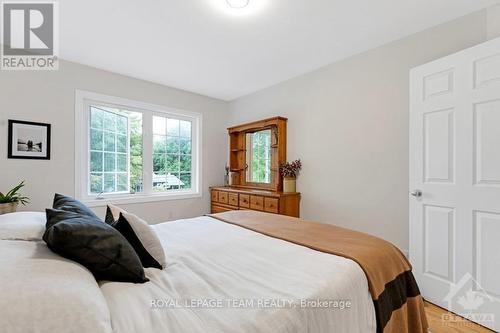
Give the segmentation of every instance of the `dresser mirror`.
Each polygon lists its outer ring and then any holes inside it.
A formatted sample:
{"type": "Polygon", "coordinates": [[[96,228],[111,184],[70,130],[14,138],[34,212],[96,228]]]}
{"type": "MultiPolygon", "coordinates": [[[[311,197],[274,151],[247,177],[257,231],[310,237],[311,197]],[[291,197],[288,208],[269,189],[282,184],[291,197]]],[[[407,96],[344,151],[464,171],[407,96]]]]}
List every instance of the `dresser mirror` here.
{"type": "Polygon", "coordinates": [[[282,190],[282,180],[279,174],[279,165],[286,161],[286,125],[287,119],[282,117],[275,117],[231,127],[228,129],[230,145],[229,159],[231,178],[231,186],[280,191],[282,190]]]}
{"type": "Polygon", "coordinates": [[[253,183],[270,184],[272,181],[271,163],[272,159],[271,137],[272,133],[271,128],[250,133],[246,133],[246,159],[248,167],[246,171],[246,179],[247,183],[253,183]]]}

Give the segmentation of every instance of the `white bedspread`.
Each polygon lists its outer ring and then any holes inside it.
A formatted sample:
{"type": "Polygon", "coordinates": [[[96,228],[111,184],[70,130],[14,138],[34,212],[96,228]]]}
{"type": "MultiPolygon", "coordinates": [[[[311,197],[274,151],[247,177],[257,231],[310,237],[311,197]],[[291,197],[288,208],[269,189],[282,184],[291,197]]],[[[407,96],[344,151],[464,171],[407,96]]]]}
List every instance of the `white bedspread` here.
{"type": "Polygon", "coordinates": [[[46,217],[44,212],[19,212],[15,213],[0,215],[0,240],[14,240],[37,241],[41,241],[45,230],[46,217]]]}
{"type": "Polygon", "coordinates": [[[154,226],[158,233],[169,259],[165,270],[147,269],[145,274],[152,282],[140,285],[111,282],[101,283],[101,288],[110,310],[114,333],[181,333],[214,332],[283,333],[357,332],[362,333],[375,332],[376,324],[373,304],[368,289],[367,280],[359,265],[348,259],[315,251],[218,221],[208,217],[169,222],[154,226]],[[328,308],[304,307],[300,300],[342,300],[351,302],[351,308],[339,309],[333,301],[328,308]],[[295,307],[289,306],[288,301],[294,301],[295,307]]]}
{"type": "Polygon", "coordinates": [[[110,315],[106,302],[92,274],[84,267],[72,261],[63,258],[49,250],[45,243],[38,241],[0,240],[0,332],[5,333],[108,333],[112,332],[110,315]]]}

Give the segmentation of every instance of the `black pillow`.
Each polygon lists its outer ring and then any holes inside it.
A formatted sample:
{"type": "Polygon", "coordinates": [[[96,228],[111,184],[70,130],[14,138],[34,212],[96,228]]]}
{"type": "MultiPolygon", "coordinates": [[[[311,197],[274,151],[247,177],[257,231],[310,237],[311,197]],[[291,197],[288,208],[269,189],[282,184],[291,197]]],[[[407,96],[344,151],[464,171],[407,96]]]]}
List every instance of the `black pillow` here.
{"type": "Polygon", "coordinates": [[[115,229],[96,218],[70,211],[47,209],[46,214],[48,227],[43,235],[43,239],[51,250],[66,258],[73,260],[87,267],[94,275],[97,280],[105,280],[126,282],[143,283],[149,281],[145,276],[141,261],[132,247],[124,237],[115,229]]]}
{"type": "MultiPolygon", "coordinates": [[[[162,269],[161,265],[146,249],[134,231],[132,227],[126,218],[125,218],[121,212],[118,221],[111,222],[111,226],[120,232],[127,240],[131,245],[139,257],[144,268],[152,267],[158,269],[162,269]]],[[[108,216],[108,212],[112,215],[108,206],[106,216],[106,224],[109,221],[108,216]]]]}
{"type": "Polygon", "coordinates": [[[89,208],[85,205],[79,201],[71,197],[59,194],[56,193],[54,197],[53,204],[53,209],[73,212],[77,213],[81,215],[85,215],[99,220],[96,214],[89,208]]]}
{"type": "MultiPolygon", "coordinates": [[[[109,206],[107,206],[105,218],[105,223],[111,225],[112,225],[118,221],[119,220],[115,220],[115,218],[109,206]]],[[[120,214],[121,216],[121,213],[120,214]]]]}

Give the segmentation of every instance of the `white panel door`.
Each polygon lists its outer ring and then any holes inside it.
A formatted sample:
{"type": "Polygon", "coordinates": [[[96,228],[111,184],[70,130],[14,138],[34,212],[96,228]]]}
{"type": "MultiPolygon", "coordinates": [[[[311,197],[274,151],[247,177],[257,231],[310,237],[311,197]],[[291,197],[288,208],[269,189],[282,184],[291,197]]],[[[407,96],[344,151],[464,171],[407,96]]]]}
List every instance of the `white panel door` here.
{"type": "Polygon", "coordinates": [[[423,296],[428,300],[490,328],[500,331],[500,38],[447,57],[413,69],[410,76],[410,259],[423,296]]]}

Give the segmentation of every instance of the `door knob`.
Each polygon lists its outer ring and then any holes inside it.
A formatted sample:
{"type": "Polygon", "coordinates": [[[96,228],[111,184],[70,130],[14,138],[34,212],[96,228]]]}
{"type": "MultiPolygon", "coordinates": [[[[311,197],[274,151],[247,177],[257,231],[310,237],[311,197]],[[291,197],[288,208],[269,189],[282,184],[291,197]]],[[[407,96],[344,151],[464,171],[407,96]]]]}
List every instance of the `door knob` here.
{"type": "Polygon", "coordinates": [[[413,196],[417,198],[418,198],[422,197],[422,193],[423,194],[421,190],[415,189],[417,190],[413,190],[413,191],[409,193],[413,196]]]}

